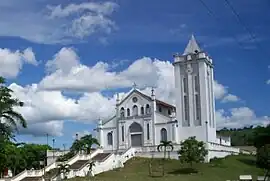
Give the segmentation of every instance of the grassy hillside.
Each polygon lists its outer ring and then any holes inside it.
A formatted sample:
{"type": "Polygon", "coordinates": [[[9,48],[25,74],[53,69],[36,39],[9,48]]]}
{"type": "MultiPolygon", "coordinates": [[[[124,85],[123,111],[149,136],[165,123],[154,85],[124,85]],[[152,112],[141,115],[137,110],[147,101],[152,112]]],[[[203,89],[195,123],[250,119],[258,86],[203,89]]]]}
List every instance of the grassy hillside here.
{"type": "Polygon", "coordinates": [[[231,140],[232,146],[253,146],[255,141],[256,135],[257,135],[264,132],[268,132],[270,129],[270,125],[267,127],[255,127],[249,126],[251,127],[246,127],[239,129],[228,129],[224,128],[216,132],[218,133],[218,134],[231,137],[231,140]]]}
{"type": "MultiPolygon", "coordinates": [[[[219,181],[234,180],[238,179],[239,175],[246,174],[250,174],[254,176],[263,175],[263,171],[255,167],[255,157],[249,156],[239,156],[231,156],[221,160],[206,164],[199,164],[195,166],[199,169],[199,173],[187,174],[187,165],[180,164],[179,160],[170,160],[166,162],[165,167],[165,176],[160,178],[162,169],[156,169],[155,176],[157,177],[149,177],[149,164],[150,159],[142,158],[135,158],[132,160],[130,160],[126,163],[124,168],[112,171],[106,172],[96,176],[96,177],[91,180],[100,181],[118,181],[122,180],[135,181],[152,181],[156,180],[165,181],[208,181],[212,180],[219,181]]],[[[74,178],[69,181],[89,181],[89,178],[74,178]]],[[[160,159],[155,159],[154,162],[155,168],[159,168],[158,167],[160,159]]]]}

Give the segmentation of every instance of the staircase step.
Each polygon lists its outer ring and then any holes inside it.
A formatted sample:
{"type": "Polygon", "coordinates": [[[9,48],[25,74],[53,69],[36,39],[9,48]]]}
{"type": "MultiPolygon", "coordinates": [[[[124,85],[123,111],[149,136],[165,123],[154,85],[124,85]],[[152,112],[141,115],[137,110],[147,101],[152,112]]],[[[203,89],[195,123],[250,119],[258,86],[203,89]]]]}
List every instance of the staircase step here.
{"type": "Polygon", "coordinates": [[[111,154],[112,153],[99,153],[91,159],[94,161],[102,161],[103,160],[111,154]]]}
{"type": "Polygon", "coordinates": [[[79,160],[77,161],[70,166],[70,169],[75,169],[73,170],[79,169],[85,164],[89,161],[87,160],[79,160]]]}
{"type": "Polygon", "coordinates": [[[22,181],[42,181],[42,177],[27,177],[21,180],[22,181]]]}

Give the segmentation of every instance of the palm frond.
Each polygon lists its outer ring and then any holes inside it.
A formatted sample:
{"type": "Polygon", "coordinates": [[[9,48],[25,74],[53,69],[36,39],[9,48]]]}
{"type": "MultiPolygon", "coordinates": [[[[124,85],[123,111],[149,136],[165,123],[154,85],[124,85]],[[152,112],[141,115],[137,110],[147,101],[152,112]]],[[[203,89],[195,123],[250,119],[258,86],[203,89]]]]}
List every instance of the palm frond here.
{"type": "Polygon", "coordinates": [[[12,110],[9,110],[2,113],[2,117],[3,116],[5,115],[10,117],[14,119],[15,122],[15,120],[19,121],[22,126],[22,127],[26,128],[27,126],[26,120],[25,120],[21,114],[16,112],[12,110]]]}

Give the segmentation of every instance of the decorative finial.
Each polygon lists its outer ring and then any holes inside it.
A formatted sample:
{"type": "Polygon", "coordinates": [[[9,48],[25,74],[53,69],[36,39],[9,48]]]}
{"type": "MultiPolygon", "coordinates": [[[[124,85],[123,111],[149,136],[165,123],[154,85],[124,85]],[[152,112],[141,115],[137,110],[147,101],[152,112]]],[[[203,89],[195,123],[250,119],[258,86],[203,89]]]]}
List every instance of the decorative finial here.
{"type": "Polygon", "coordinates": [[[136,89],[137,85],[134,81],[133,85],[133,89],[136,89]]]}
{"type": "Polygon", "coordinates": [[[154,96],[154,88],[152,86],[151,92],[151,96],[154,96]]]}
{"type": "Polygon", "coordinates": [[[116,101],[118,102],[120,100],[119,93],[117,93],[117,96],[116,101]]]}

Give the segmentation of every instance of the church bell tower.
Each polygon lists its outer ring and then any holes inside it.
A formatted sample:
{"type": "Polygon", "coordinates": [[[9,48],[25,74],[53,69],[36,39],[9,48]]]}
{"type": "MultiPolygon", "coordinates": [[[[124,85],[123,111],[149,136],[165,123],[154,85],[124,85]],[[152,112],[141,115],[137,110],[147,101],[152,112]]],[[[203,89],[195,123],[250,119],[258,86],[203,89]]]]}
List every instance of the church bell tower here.
{"type": "Polygon", "coordinates": [[[192,35],[184,52],[182,55],[178,54],[174,54],[174,70],[176,97],[176,115],[178,122],[178,127],[179,141],[186,139],[191,136],[196,136],[197,140],[208,142],[216,142],[216,132],[215,109],[215,102],[213,88],[214,81],[213,74],[213,66],[212,59],[208,56],[206,52],[202,51],[196,41],[194,36],[192,35]]]}

